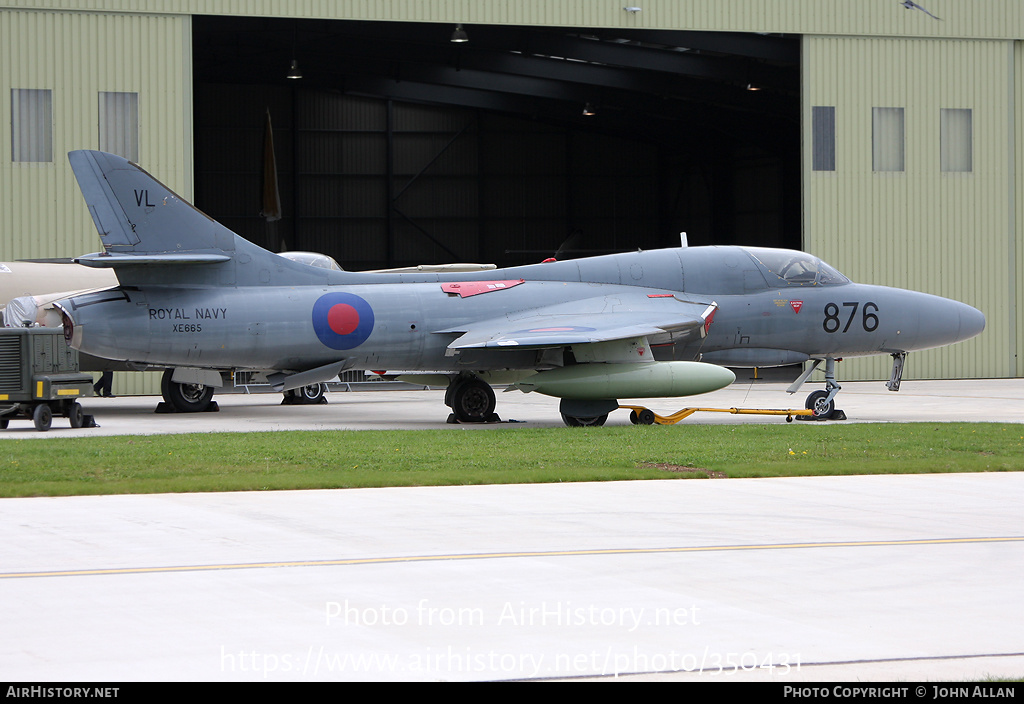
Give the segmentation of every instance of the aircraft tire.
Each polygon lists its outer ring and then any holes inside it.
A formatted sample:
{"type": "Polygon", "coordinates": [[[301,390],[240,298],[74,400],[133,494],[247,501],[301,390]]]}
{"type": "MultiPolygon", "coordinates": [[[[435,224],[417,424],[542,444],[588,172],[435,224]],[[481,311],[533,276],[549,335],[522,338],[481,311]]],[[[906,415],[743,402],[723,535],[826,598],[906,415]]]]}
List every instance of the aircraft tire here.
{"type": "Polygon", "coordinates": [[[166,369],[162,378],[162,394],[165,401],[170,404],[179,412],[189,413],[205,411],[209,407],[214,394],[214,389],[205,385],[192,383],[177,383],[172,381],[173,369],[166,369]]]}
{"type": "Polygon", "coordinates": [[[327,389],[327,385],[323,383],[314,383],[295,390],[305,404],[319,404],[323,402],[327,389]]]}
{"type": "Polygon", "coordinates": [[[608,413],[594,417],[580,417],[567,415],[563,413],[562,416],[563,422],[570,427],[576,427],[603,426],[607,419],[608,413]]]}
{"type": "Polygon", "coordinates": [[[323,383],[316,383],[290,390],[285,392],[284,404],[312,405],[326,403],[325,396],[327,389],[327,385],[323,383]]]}
{"type": "Polygon", "coordinates": [[[656,420],[654,412],[649,409],[645,408],[639,412],[638,417],[638,423],[644,425],[650,425],[654,424],[656,420]]]}
{"type": "Polygon", "coordinates": [[[66,415],[69,420],[71,428],[81,428],[84,424],[84,416],[83,409],[80,403],[76,402],[72,402],[67,409],[66,415]]]}
{"type": "Polygon", "coordinates": [[[33,411],[33,420],[36,430],[42,432],[48,431],[51,427],[52,421],[52,411],[47,404],[38,404],[33,411]]]}
{"type": "Polygon", "coordinates": [[[831,417],[835,409],[835,404],[834,400],[826,402],[829,393],[824,390],[818,390],[811,393],[807,398],[805,404],[805,408],[812,410],[815,418],[826,419],[831,417]]]}
{"type": "Polygon", "coordinates": [[[478,378],[472,378],[461,382],[455,387],[451,395],[451,406],[457,420],[461,423],[470,423],[487,422],[494,413],[496,402],[494,393],[490,386],[478,378]]]}
{"type": "Polygon", "coordinates": [[[631,423],[635,425],[640,423],[639,418],[636,410],[631,410],[629,415],[629,419],[631,423]]]}

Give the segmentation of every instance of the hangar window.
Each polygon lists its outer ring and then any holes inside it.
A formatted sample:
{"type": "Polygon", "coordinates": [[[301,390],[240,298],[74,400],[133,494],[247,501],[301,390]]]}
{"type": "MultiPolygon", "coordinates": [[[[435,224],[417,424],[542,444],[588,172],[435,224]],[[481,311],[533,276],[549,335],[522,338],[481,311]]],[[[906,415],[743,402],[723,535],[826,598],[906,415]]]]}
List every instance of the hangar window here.
{"type": "Polygon", "coordinates": [[[973,168],[972,137],[972,109],[940,109],[940,155],[941,171],[946,172],[971,172],[973,168]]]}
{"type": "Polygon", "coordinates": [[[812,170],[817,171],[835,171],[835,106],[812,106],[812,170]]]}
{"type": "Polygon", "coordinates": [[[48,89],[11,89],[12,159],[15,162],[52,162],[52,91],[48,89]]]}
{"type": "Polygon", "coordinates": [[[901,172],[905,171],[904,148],[904,109],[892,107],[872,108],[872,153],[873,172],[901,172]]]}
{"type": "Polygon", "coordinates": [[[138,93],[130,92],[99,92],[99,150],[116,154],[134,162],[138,162],[138,93]]]}

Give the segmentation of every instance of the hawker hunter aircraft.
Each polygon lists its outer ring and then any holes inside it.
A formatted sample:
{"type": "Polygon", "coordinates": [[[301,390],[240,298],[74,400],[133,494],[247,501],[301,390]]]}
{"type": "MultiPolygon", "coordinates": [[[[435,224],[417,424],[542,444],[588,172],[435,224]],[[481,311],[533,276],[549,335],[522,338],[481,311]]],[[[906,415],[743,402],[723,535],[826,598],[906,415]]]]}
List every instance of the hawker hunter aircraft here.
{"type": "Polygon", "coordinates": [[[180,410],[202,410],[228,370],[262,370],[280,391],[331,380],[345,369],[420,372],[449,383],[445,400],[460,423],[496,420],[493,383],[561,398],[560,413],[568,425],[600,425],[623,398],[676,397],[714,391],[735,381],[727,366],[772,366],[825,361],[827,387],[810,395],[806,405],[824,418],[832,413],[837,390],[833,361],[844,356],[891,354],[894,358],[893,384],[897,384],[906,352],[964,341],[984,330],[984,315],[968,305],[924,293],[854,283],[815,256],[795,251],[746,247],[694,247],[619,254],[478,272],[357,273],[313,267],[264,251],[202,214],[138,166],[116,155],[80,150],[68,155],[105,250],[75,260],[86,266],[115,269],[120,286],[59,301],[66,336],[73,347],[93,355],[144,365],[172,368],[179,392],[171,399],[180,410]]]}

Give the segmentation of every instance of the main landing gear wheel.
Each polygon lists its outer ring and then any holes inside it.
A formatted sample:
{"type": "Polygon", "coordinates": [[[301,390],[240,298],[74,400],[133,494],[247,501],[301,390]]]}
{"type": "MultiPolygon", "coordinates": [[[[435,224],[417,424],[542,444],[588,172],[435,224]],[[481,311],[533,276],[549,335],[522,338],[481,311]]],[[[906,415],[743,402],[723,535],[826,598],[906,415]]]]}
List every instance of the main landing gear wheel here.
{"type": "Polygon", "coordinates": [[[210,406],[214,393],[215,388],[195,383],[178,383],[172,381],[173,369],[166,369],[163,375],[161,385],[163,399],[179,412],[191,413],[205,411],[210,406]]]}
{"type": "Polygon", "coordinates": [[[301,398],[303,403],[310,404],[320,404],[323,400],[327,389],[327,385],[323,383],[315,383],[294,390],[297,396],[301,398]]]}
{"type": "Polygon", "coordinates": [[[449,396],[450,406],[457,421],[461,423],[470,423],[491,422],[497,419],[494,413],[496,402],[494,393],[490,386],[476,376],[468,379],[456,380],[449,396]]]}
{"type": "Polygon", "coordinates": [[[812,410],[815,418],[826,419],[831,418],[835,410],[835,403],[834,398],[828,401],[829,392],[825,390],[816,390],[807,397],[805,404],[805,408],[812,410]]]}
{"type": "Polygon", "coordinates": [[[594,417],[580,417],[567,415],[563,413],[561,415],[564,423],[570,427],[587,427],[591,426],[595,427],[604,425],[609,414],[604,414],[594,417]]]}
{"type": "Polygon", "coordinates": [[[326,403],[325,394],[328,386],[324,383],[314,383],[298,388],[289,390],[284,393],[284,399],[282,403],[288,405],[298,404],[299,405],[312,405],[326,403]]]}

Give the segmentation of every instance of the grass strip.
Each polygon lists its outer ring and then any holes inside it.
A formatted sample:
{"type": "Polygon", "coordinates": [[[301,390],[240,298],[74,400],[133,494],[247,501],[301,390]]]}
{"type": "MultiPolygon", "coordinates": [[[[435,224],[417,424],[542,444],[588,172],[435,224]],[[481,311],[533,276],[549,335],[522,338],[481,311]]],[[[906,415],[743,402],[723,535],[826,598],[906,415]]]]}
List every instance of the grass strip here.
{"type": "Polygon", "coordinates": [[[1024,424],[802,424],[785,425],[700,425],[533,429],[519,427],[482,430],[453,429],[420,431],[305,431],[0,440],[0,497],[445,485],[727,477],[763,477],[901,473],[1016,471],[1024,470],[1024,424]]]}

